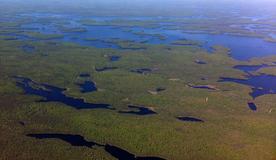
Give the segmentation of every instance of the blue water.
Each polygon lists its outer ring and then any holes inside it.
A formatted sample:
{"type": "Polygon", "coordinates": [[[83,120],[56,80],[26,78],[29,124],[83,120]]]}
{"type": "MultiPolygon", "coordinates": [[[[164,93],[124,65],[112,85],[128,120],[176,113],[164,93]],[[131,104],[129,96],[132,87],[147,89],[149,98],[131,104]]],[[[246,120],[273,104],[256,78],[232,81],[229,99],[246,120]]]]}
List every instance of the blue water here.
{"type": "Polygon", "coordinates": [[[276,33],[271,33],[270,36],[274,39],[276,40],[276,33]]]}
{"type": "Polygon", "coordinates": [[[46,84],[40,84],[35,82],[30,79],[22,77],[15,77],[17,81],[17,86],[21,88],[25,91],[25,94],[34,95],[39,96],[44,98],[45,99],[38,101],[41,102],[57,102],[62,103],[75,108],[76,109],[112,109],[110,104],[97,104],[85,102],[84,99],[75,98],[67,96],[63,93],[66,89],[60,88],[46,84]]]}
{"type": "Polygon", "coordinates": [[[252,102],[248,103],[248,106],[251,110],[256,111],[257,110],[257,106],[252,102]]]}
{"type": "Polygon", "coordinates": [[[262,74],[260,75],[247,75],[245,79],[227,78],[223,77],[218,81],[221,82],[232,82],[249,86],[252,88],[252,92],[248,94],[254,99],[260,96],[262,96],[268,94],[276,94],[276,76],[262,74]]]}
{"type": "Polygon", "coordinates": [[[261,65],[240,65],[234,66],[234,68],[240,70],[249,74],[252,74],[250,73],[258,70],[262,68],[271,67],[276,66],[276,65],[271,65],[263,64],[261,65]]]}
{"type": "Polygon", "coordinates": [[[79,76],[79,77],[84,79],[84,81],[83,82],[79,82],[75,84],[79,85],[80,89],[81,89],[81,93],[88,93],[97,91],[97,88],[95,83],[91,80],[88,79],[92,76],[88,73],[81,73],[79,76]]]}
{"type": "MultiPolygon", "coordinates": [[[[268,94],[276,94],[276,76],[272,75],[263,74],[259,74],[255,75],[250,73],[258,70],[262,68],[271,67],[276,67],[275,65],[269,65],[263,64],[261,65],[242,65],[234,66],[234,68],[242,71],[246,73],[247,73],[245,79],[231,78],[223,77],[218,81],[221,82],[232,82],[245,85],[250,86],[252,90],[249,94],[253,99],[258,98],[256,97],[262,96],[268,94]]],[[[251,107],[254,106],[250,103],[249,102],[248,106],[252,109],[251,107]]]]}
{"type": "Polygon", "coordinates": [[[79,87],[80,86],[82,94],[83,93],[88,93],[97,91],[97,89],[96,85],[93,81],[89,81],[87,80],[82,83],[78,83],[79,87]]]}
{"type": "Polygon", "coordinates": [[[112,55],[114,56],[110,56],[109,59],[111,62],[115,62],[120,60],[121,56],[120,56],[112,55]]]}
{"type": "Polygon", "coordinates": [[[261,57],[276,54],[276,43],[270,43],[258,38],[235,36],[224,34],[215,35],[205,34],[185,34],[185,38],[202,42],[206,42],[204,43],[203,44],[204,48],[209,48],[215,45],[221,45],[230,48],[231,52],[230,51],[231,57],[232,57],[238,60],[247,60],[254,57],[261,57]]]}
{"type": "MultiPolygon", "coordinates": [[[[123,26],[88,26],[84,25],[79,22],[82,19],[86,19],[87,17],[83,17],[64,15],[51,15],[59,19],[69,22],[65,26],[71,28],[79,27],[88,30],[85,32],[63,32],[59,30],[58,26],[52,23],[40,24],[36,22],[28,24],[22,25],[23,30],[35,31],[47,34],[63,34],[65,37],[57,39],[59,41],[76,43],[81,45],[98,47],[99,48],[109,48],[122,49],[115,43],[109,41],[113,39],[127,40],[140,43],[157,44],[171,44],[177,40],[187,39],[201,42],[202,46],[200,46],[208,51],[212,51],[212,46],[217,45],[222,45],[231,49],[231,56],[236,59],[241,60],[247,60],[253,57],[261,57],[276,54],[276,43],[267,42],[259,38],[246,37],[229,35],[230,34],[219,34],[193,33],[187,33],[190,31],[180,30],[181,29],[173,30],[168,28],[167,25],[173,26],[177,28],[179,24],[174,22],[170,22],[168,17],[164,18],[156,17],[89,17],[91,19],[98,21],[109,21],[118,19],[129,20],[151,21],[158,20],[155,27],[145,27],[133,26],[129,27],[123,26]],[[161,35],[166,38],[161,39],[158,35],[161,35]],[[141,35],[136,33],[146,33],[141,35]],[[94,40],[86,40],[90,38],[94,40]]],[[[37,14],[32,18],[37,19],[44,18],[52,14],[37,14]]],[[[19,36],[18,39],[23,38],[19,36]]],[[[31,14],[27,16],[33,15],[31,14]]]]}

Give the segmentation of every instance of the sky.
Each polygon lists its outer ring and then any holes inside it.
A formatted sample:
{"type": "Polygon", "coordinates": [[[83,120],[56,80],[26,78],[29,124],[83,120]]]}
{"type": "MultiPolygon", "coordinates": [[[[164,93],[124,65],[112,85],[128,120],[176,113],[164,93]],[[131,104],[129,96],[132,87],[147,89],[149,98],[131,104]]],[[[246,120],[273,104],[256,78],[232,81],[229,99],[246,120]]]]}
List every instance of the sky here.
{"type": "Polygon", "coordinates": [[[127,14],[140,15],[144,14],[153,15],[183,15],[197,12],[206,12],[224,10],[226,12],[231,12],[234,10],[240,10],[246,12],[275,12],[276,8],[276,0],[0,0],[0,9],[7,11],[15,10],[16,11],[32,10],[37,12],[42,11],[51,11],[56,12],[60,11],[75,12],[87,12],[97,14],[127,14]]]}

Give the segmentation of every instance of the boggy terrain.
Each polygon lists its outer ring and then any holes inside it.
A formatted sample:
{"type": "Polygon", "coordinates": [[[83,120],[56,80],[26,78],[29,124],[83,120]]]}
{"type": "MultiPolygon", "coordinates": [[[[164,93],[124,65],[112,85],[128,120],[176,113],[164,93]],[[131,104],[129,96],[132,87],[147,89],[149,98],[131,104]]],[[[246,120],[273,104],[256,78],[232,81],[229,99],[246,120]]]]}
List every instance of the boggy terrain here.
{"type": "Polygon", "coordinates": [[[222,77],[244,79],[261,73],[268,74],[270,70],[263,73],[262,69],[246,72],[236,69],[236,65],[250,65],[254,66],[263,64],[272,65],[276,61],[276,57],[252,59],[246,62],[235,60],[229,56],[229,50],[223,47],[216,46],[211,54],[195,46],[180,46],[143,44],[144,50],[129,50],[101,49],[60,42],[41,42],[13,40],[1,40],[0,47],[1,68],[0,73],[0,114],[1,120],[0,127],[1,131],[0,141],[1,159],[119,159],[112,151],[112,147],[121,151],[133,157],[157,157],[176,160],[189,159],[223,159],[227,160],[240,159],[275,159],[275,129],[276,125],[275,106],[275,95],[267,92],[253,99],[250,94],[254,86],[250,83],[245,85],[231,82],[220,82],[222,77]],[[36,139],[34,134],[44,134],[52,133],[81,135],[87,139],[87,144],[91,144],[90,138],[100,146],[93,148],[67,145],[62,138],[51,138],[47,140],[43,138],[36,139]],[[93,80],[93,91],[83,93],[79,83],[93,80]],[[26,53],[22,47],[27,44],[32,46],[36,49],[31,53],[26,53]],[[151,69],[145,75],[132,72],[142,68],[151,69]],[[167,88],[156,94],[151,94],[147,91],[161,87],[167,88]],[[115,67],[117,69],[100,72],[96,70],[107,66],[115,67]],[[85,107],[67,103],[67,100],[81,102],[85,107]],[[216,90],[199,87],[190,87],[189,83],[195,86],[214,86],[216,90]],[[110,61],[110,55],[115,55],[121,58],[114,61],[110,61]],[[252,111],[249,107],[254,104],[259,109],[252,111]],[[207,63],[201,64],[195,63],[198,59],[207,63]],[[96,109],[92,109],[97,103],[101,106],[96,109]],[[53,90],[58,92],[52,94],[53,90]]]}
{"type": "Polygon", "coordinates": [[[242,17],[231,12],[214,12],[204,15],[191,16],[188,12],[183,17],[134,17],[124,16],[120,17],[72,15],[49,13],[35,13],[3,12],[8,9],[0,7],[0,87],[0,159],[22,160],[27,159],[90,160],[131,159],[204,160],[272,160],[276,158],[276,95],[275,80],[276,76],[275,35],[275,15],[268,16],[264,15],[247,17],[242,17]]]}

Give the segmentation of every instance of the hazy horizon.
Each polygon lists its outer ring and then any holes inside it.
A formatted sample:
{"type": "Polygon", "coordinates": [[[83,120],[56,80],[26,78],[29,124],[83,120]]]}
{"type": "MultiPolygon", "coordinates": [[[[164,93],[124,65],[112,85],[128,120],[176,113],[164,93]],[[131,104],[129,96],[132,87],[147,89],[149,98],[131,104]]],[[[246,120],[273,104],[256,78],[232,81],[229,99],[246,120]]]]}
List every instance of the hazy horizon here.
{"type": "Polygon", "coordinates": [[[83,13],[88,12],[93,14],[122,15],[128,14],[133,15],[151,15],[155,16],[160,15],[173,15],[177,16],[193,14],[197,14],[198,11],[202,14],[212,11],[214,12],[219,11],[230,12],[234,12],[238,11],[251,14],[260,14],[266,12],[272,14],[275,8],[273,4],[276,2],[272,0],[252,0],[254,1],[241,0],[237,1],[233,0],[225,0],[221,1],[213,0],[159,0],[135,0],[131,1],[127,0],[105,0],[101,1],[91,0],[66,0],[40,0],[42,1],[28,0],[24,1],[18,0],[0,0],[1,4],[1,9],[11,11],[10,7],[11,8],[16,8],[15,11],[18,12],[22,12],[28,10],[39,12],[47,11],[58,12],[61,10],[68,12],[81,12],[83,13]]]}

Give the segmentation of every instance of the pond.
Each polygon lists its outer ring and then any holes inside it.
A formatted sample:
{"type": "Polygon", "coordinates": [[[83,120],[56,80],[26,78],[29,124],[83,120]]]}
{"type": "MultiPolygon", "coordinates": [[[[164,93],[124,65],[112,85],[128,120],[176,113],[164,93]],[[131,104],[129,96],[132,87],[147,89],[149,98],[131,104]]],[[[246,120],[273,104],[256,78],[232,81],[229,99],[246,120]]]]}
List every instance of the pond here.
{"type": "Polygon", "coordinates": [[[132,109],[136,109],[136,111],[131,111],[133,110],[129,111],[119,111],[119,113],[126,114],[133,114],[142,116],[147,115],[158,114],[149,108],[143,106],[139,106],[129,105],[128,108],[132,109]]]}
{"type": "Polygon", "coordinates": [[[138,69],[133,69],[130,71],[136,73],[141,74],[148,74],[152,72],[152,69],[148,68],[136,68],[138,69]]]}
{"type": "Polygon", "coordinates": [[[41,102],[58,102],[75,108],[76,109],[114,109],[110,107],[112,106],[111,105],[102,103],[97,104],[95,103],[91,103],[85,102],[85,100],[84,99],[76,98],[68,96],[63,93],[67,89],[60,88],[46,84],[42,84],[35,82],[30,79],[16,76],[15,78],[17,82],[17,86],[23,89],[26,95],[34,95],[39,96],[44,98],[45,99],[38,101],[41,102]]]}
{"type": "Polygon", "coordinates": [[[80,77],[84,77],[82,78],[89,77],[90,77],[90,74],[88,73],[82,73],[78,76],[80,77]]]}
{"type": "Polygon", "coordinates": [[[214,90],[212,91],[219,90],[215,87],[217,86],[209,85],[197,85],[189,84],[186,86],[197,89],[201,89],[214,90]]]}
{"type": "Polygon", "coordinates": [[[88,93],[97,91],[97,89],[96,85],[93,81],[87,80],[82,83],[77,83],[77,85],[79,85],[81,89],[81,92],[84,93],[88,93]]]}
{"type": "Polygon", "coordinates": [[[86,147],[91,148],[94,146],[99,145],[98,143],[90,141],[85,140],[85,138],[84,137],[79,135],[63,134],[53,133],[49,133],[51,134],[28,134],[25,136],[32,137],[38,139],[59,139],[64,141],[68,143],[73,146],[82,146],[86,147]]]}
{"type": "Polygon", "coordinates": [[[141,156],[137,156],[134,154],[130,153],[127,151],[116,146],[115,146],[108,144],[101,144],[91,141],[87,141],[83,136],[79,135],[68,134],[50,133],[44,133],[42,134],[28,134],[25,136],[39,139],[58,139],[66,142],[73,146],[82,147],[86,147],[91,148],[96,147],[100,147],[104,148],[104,150],[115,158],[119,160],[165,160],[165,159],[157,157],[149,156],[144,156],[146,157],[141,156]]]}
{"type": "Polygon", "coordinates": [[[178,117],[176,118],[182,121],[191,122],[205,122],[202,120],[197,118],[191,117],[178,117]]]}
{"type": "Polygon", "coordinates": [[[156,87],[156,92],[161,92],[166,90],[166,88],[164,87],[158,87],[157,89],[156,87]]]}
{"type": "Polygon", "coordinates": [[[254,104],[256,103],[250,102],[249,101],[248,106],[251,110],[256,111],[257,110],[257,106],[254,104]]]}
{"type": "Polygon", "coordinates": [[[96,68],[94,69],[98,72],[104,72],[105,71],[118,69],[118,67],[104,67],[100,68],[96,68]]]}
{"type": "Polygon", "coordinates": [[[207,62],[200,60],[196,59],[198,60],[195,60],[195,63],[200,64],[207,64],[207,62]]]}
{"type": "Polygon", "coordinates": [[[109,60],[112,62],[115,62],[120,60],[121,56],[120,56],[112,55],[114,56],[109,56],[109,60]]]}

